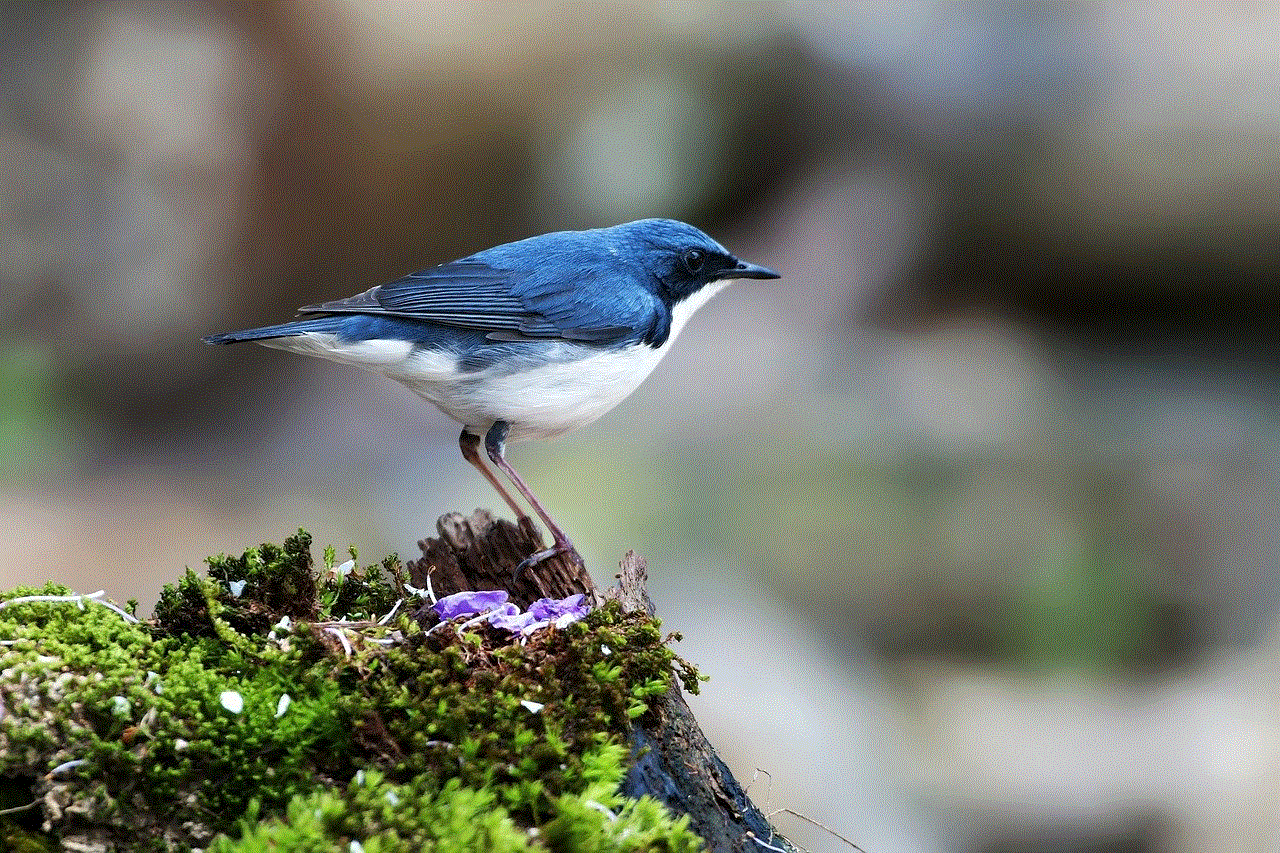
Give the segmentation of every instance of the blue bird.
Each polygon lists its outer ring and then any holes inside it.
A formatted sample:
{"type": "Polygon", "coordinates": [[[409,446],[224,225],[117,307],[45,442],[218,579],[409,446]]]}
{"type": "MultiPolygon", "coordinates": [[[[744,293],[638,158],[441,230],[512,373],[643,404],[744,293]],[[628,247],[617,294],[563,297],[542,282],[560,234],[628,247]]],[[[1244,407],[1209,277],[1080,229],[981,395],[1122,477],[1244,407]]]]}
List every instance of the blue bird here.
{"type": "Polygon", "coordinates": [[[508,243],[377,286],[349,298],[303,307],[293,322],[205,337],[207,344],[227,344],[248,341],[364,368],[399,381],[464,426],[459,439],[462,455],[487,479],[519,518],[526,514],[477,453],[482,436],[489,459],[503,472],[549,529],[554,543],[518,564],[516,574],[559,553],[583,566],[571,542],[504,457],[506,441],[554,437],[594,421],[631,394],[658,363],[693,312],[735,278],[777,279],[777,272],[739,260],[701,230],[671,219],[646,219],[601,229],[555,232],[508,243]]]}

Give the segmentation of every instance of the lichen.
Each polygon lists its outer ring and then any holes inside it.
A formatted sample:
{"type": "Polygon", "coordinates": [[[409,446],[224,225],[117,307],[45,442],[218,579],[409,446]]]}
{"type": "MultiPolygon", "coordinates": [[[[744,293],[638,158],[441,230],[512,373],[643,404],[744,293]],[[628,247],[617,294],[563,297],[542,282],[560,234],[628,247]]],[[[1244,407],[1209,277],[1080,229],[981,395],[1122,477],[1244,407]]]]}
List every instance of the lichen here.
{"type": "Polygon", "coordinates": [[[608,604],[564,629],[546,628],[523,639],[487,625],[447,625],[428,633],[415,618],[422,601],[401,602],[404,577],[395,557],[361,568],[328,552],[319,570],[312,564],[309,535],[301,531],[283,543],[210,559],[206,578],[190,571],[162,593],[153,619],[138,623],[107,607],[87,605],[63,587],[21,588],[1,596],[0,615],[0,783],[9,809],[25,790],[33,807],[0,815],[0,838],[57,849],[144,851],[210,849],[230,851],[463,849],[470,850],[693,850],[697,837],[653,800],[626,800],[616,793],[624,771],[628,727],[679,677],[688,684],[696,677],[669,649],[656,620],[608,604]]]}

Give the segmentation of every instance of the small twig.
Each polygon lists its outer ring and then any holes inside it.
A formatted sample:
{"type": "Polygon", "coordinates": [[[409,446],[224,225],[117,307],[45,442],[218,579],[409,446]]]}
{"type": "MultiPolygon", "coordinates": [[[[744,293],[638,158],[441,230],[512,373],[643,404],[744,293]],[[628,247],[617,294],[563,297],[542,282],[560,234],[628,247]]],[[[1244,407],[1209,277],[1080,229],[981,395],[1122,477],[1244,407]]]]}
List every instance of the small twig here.
{"type": "Polygon", "coordinates": [[[24,811],[38,805],[42,801],[36,800],[27,804],[4,809],[0,809],[0,816],[12,814],[24,811]]]}
{"type": "MultiPolygon", "coordinates": [[[[771,798],[772,782],[772,774],[758,767],[754,769],[752,780],[744,787],[743,794],[749,794],[751,788],[762,774],[767,778],[769,783],[768,794],[771,798]]],[[[766,806],[770,805],[769,801],[766,801],[766,806]]]]}
{"type": "Polygon", "coordinates": [[[618,819],[618,815],[602,804],[593,800],[585,800],[582,805],[595,810],[606,816],[612,823],[616,823],[618,819]]]}
{"type": "Polygon", "coordinates": [[[392,609],[384,616],[377,620],[377,625],[385,625],[391,620],[404,602],[404,598],[399,598],[396,602],[392,609]]]}
{"type": "Polygon", "coordinates": [[[128,622],[136,624],[141,621],[110,601],[101,600],[95,602],[115,612],[128,622]]]}
{"type": "Polygon", "coordinates": [[[315,627],[327,629],[332,627],[336,627],[344,630],[376,627],[377,623],[370,619],[358,620],[339,619],[337,620],[330,620],[318,621],[311,624],[315,627]]]}
{"type": "MultiPolygon", "coordinates": [[[[402,631],[392,631],[390,636],[378,638],[366,636],[360,629],[384,627],[386,622],[393,616],[396,611],[394,607],[393,610],[376,622],[370,619],[360,620],[331,620],[309,623],[314,627],[333,634],[339,638],[343,645],[348,657],[352,654],[353,648],[345,636],[345,632],[353,632],[362,642],[390,646],[403,640],[402,631]]],[[[402,598],[397,602],[397,606],[404,601],[402,598]]]]}
{"type": "Polygon", "coordinates": [[[765,841],[752,833],[750,836],[752,841],[763,848],[780,853],[790,853],[785,848],[779,847],[770,843],[765,841]]]}
{"type": "Polygon", "coordinates": [[[338,627],[324,627],[325,631],[331,633],[337,637],[342,645],[346,656],[350,657],[354,652],[353,648],[350,642],[346,637],[342,629],[338,627]]]}
{"type": "Polygon", "coordinates": [[[821,829],[844,843],[859,853],[867,853],[861,847],[839,833],[829,827],[818,821],[792,809],[784,807],[771,812],[767,815],[770,821],[772,821],[773,816],[779,813],[787,813],[821,829]]]}
{"type": "Polygon", "coordinates": [[[460,633],[465,629],[477,624],[479,624],[487,621],[492,611],[486,611],[459,624],[457,627],[458,632],[460,633]]]}
{"type": "Polygon", "coordinates": [[[449,620],[443,620],[430,628],[425,632],[427,636],[446,625],[453,625],[459,634],[465,629],[477,624],[481,623],[487,620],[492,611],[485,611],[485,612],[459,623],[454,623],[449,620]]]}
{"type": "Polygon", "coordinates": [[[138,619],[113,603],[102,599],[105,595],[105,590],[100,590],[93,593],[87,594],[55,595],[37,595],[17,597],[0,602],[0,609],[16,604],[35,602],[53,602],[76,603],[79,609],[83,610],[86,601],[104,606],[116,613],[130,623],[140,623],[138,619]]]}
{"type": "MultiPolygon", "coordinates": [[[[773,778],[770,772],[756,767],[751,782],[744,788],[744,793],[748,793],[751,787],[762,774],[769,780],[768,792],[766,800],[766,817],[771,823],[775,814],[786,813],[820,828],[860,853],[865,853],[861,847],[820,822],[790,808],[785,807],[775,810],[769,811],[768,808],[771,803],[773,778]]],[[[756,842],[772,849],[778,849],[756,838],[756,842]]]]}

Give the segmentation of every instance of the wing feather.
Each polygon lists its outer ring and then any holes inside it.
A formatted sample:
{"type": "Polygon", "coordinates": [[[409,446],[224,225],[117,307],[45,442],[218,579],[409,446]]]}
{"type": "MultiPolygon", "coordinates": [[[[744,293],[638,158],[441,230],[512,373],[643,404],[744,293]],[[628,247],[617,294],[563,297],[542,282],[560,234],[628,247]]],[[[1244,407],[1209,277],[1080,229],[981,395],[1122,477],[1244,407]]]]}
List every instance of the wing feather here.
{"type": "Polygon", "coordinates": [[[411,274],[347,298],[299,308],[301,314],[363,314],[391,316],[483,331],[489,339],[500,341],[554,338],[593,343],[640,341],[661,343],[669,326],[669,315],[660,299],[641,286],[625,286],[633,272],[609,263],[556,265],[554,254],[547,263],[534,266],[512,263],[496,264],[476,255],[411,274]],[[570,275],[554,274],[555,269],[572,271],[570,275]]]}

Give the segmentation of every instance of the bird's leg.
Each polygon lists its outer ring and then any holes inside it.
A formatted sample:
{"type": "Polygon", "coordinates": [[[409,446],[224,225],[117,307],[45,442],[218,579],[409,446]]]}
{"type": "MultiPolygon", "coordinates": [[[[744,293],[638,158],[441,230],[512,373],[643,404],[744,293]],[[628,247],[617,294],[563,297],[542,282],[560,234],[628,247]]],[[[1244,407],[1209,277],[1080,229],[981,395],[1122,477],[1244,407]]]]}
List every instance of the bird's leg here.
{"type": "Polygon", "coordinates": [[[476,468],[494,488],[511,509],[517,520],[526,517],[526,512],[517,503],[493,472],[482,462],[478,450],[481,439],[478,435],[471,433],[464,429],[460,434],[459,443],[463,457],[476,468]]]}
{"type": "Polygon", "coordinates": [[[517,565],[514,575],[518,578],[524,570],[558,554],[566,554],[580,569],[584,565],[582,559],[565,533],[551,518],[545,509],[516,472],[505,459],[504,452],[505,440],[509,432],[510,426],[508,422],[500,420],[494,423],[485,436],[485,444],[489,457],[507,476],[533,509],[546,525],[553,538],[553,546],[530,556],[517,565]]]}

